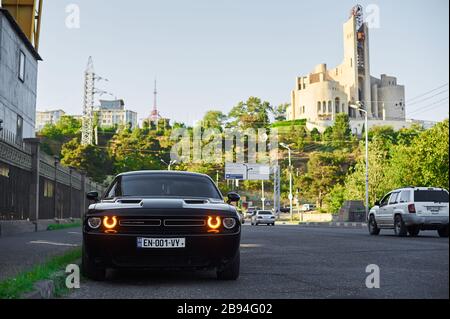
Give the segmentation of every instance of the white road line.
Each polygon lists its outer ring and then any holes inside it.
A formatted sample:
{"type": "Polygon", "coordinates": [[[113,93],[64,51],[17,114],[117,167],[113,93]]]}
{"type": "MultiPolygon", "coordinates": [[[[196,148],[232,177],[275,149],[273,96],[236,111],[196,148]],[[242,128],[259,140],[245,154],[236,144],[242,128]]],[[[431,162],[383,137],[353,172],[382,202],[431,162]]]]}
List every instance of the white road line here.
{"type": "Polygon", "coordinates": [[[81,232],[68,232],[68,234],[82,235],[81,234],[81,232]]]}
{"type": "Polygon", "coordinates": [[[30,241],[29,244],[44,244],[58,246],[76,247],[80,246],[76,244],[73,244],[63,243],[53,242],[40,240],[38,241],[30,241]]]}

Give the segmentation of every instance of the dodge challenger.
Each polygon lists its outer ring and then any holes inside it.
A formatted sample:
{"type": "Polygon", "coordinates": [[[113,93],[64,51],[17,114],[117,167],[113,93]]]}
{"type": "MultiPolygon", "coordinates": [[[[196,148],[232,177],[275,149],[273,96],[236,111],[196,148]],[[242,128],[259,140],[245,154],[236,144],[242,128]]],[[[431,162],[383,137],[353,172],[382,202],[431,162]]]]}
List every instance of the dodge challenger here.
{"type": "Polygon", "coordinates": [[[87,197],[92,203],[84,217],[83,226],[82,271],[85,276],[94,280],[105,280],[107,268],[166,268],[215,269],[219,280],[235,280],[239,277],[241,225],[238,213],[231,203],[240,201],[239,195],[233,192],[229,193],[226,202],[212,179],[206,175],[188,172],[162,171],[139,171],[121,174],[116,177],[101,198],[97,192],[88,192],[87,197]]]}

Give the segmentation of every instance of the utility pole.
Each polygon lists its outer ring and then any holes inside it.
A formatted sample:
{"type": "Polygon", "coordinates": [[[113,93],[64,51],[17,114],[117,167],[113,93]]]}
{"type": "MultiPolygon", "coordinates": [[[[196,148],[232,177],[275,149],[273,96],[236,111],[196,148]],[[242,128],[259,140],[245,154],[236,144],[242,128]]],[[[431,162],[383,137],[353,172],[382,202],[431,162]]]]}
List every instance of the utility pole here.
{"type": "Polygon", "coordinates": [[[93,128],[94,130],[94,107],[95,77],[94,70],[93,61],[92,57],[89,57],[87,67],[85,71],[84,92],[83,110],[82,125],[82,137],[81,141],[82,145],[93,145],[94,143],[93,128]]]}
{"type": "Polygon", "coordinates": [[[265,196],[264,185],[264,181],[262,181],[262,189],[261,187],[262,193],[261,199],[262,205],[262,210],[265,210],[265,196]]]}
{"type": "Polygon", "coordinates": [[[293,194],[292,190],[293,184],[292,167],[291,154],[291,148],[287,145],[283,143],[280,143],[280,145],[284,148],[288,150],[289,171],[289,193],[290,213],[290,218],[292,222],[293,220],[293,194]]]}
{"type": "Polygon", "coordinates": [[[364,113],[365,115],[365,170],[365,210],[366,216],[365,216],[367,219],[369,212],[369,144],[368,146],[369,141],[368,134],[369,134],[368,121],[368,111],[363,108],[363,103],[357,101],[357,105],[350,105],[350,107],[364,113]]]}

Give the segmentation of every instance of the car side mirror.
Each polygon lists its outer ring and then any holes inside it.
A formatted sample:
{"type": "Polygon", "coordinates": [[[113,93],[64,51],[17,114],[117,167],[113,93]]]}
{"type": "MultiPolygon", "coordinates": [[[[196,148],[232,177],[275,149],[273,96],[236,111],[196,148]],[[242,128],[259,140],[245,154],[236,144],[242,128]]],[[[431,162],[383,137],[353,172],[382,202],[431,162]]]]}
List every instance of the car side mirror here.
{"type": "Polygon", "coordinates": [[[236,203],[240,201],[240,195],[234,192],[230,192],[230,194],[229,192],[227,196],[228,198],[227,203],[230,204],[234,202],[236,203]]]}
{"type": "Polygon", "coordinates": [[[88,199],[92,201],[98,202],[99,195],[98,192],[90,192],[86,194],[87,199],[88,199]]]}

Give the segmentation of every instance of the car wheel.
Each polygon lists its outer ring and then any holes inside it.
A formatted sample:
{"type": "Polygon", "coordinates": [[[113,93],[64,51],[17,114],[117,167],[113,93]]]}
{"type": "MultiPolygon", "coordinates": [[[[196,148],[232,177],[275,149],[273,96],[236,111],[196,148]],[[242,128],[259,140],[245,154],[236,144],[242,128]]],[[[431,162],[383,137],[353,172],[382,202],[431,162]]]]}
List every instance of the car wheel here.
{"type": "Polygon", "coordinates": [[[82,274],[86,277],[93,280],[97,281],[101,281],[105,280],[106,276],[106,269],[102,267],[98,267],[98,266],[94,264],[93,260],[87,255],[84,245],[83,244],[82,255],[82,274]]]}
{"type": "Polygon", "coordinates": [[[408,227],[408,232],[411,237],[417,237],[420,232],[420,227],[418,226],[412,226],[408,227]]]}
{"type": "Polygon", "coordinates": [[[380,231],[380,228],[378,228],[376,221],[373,215],[372,214],[369,218],[369,221],[368,226],[370,235],[379,235],[380,231]]]}
{"type": "Polygon", "coordinates": [[[438,232],[439,236],[444,238],[448,238],[449,236],[449,226],[447,225],[448,226],[439,229],[438,232]]]}
{"type": "Polygon", "coordinates": [[[222,280],[237,280],[239,276],[240,270],[240,251],[238,251],[236,255],[232,261],[231,261],[222,268],[217,270],[217,279],[222,280]]]}
{"type": "Polygon", "coordinates": [[[394,229],[396,236],[401,237],[405,237],[407,234],[407,229],[401,216],[402,215],[396,215],[394,221],[394,229]]]}

